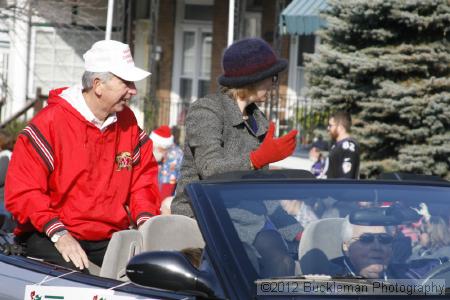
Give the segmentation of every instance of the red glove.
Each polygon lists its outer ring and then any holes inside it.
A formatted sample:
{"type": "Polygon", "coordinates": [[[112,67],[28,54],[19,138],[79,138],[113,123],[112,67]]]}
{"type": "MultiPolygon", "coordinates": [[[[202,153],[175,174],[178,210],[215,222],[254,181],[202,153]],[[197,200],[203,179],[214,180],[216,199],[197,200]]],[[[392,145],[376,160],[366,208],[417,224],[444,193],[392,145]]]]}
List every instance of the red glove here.
{"type": "Polygon", "coordinates": [[[270,163],[275,162],[282,160],[290,155],[294,152],[296,145],[296,136],[298,132],[297,130],[292,130],[287,134],[279,138],[273,138],[274,132],[274,124],[272,121],[270,124],[264,140],[258,149],[250,153],[250,159],[253,165],[257,169],[259,169],[266,165],[270,163]]]}
{"type": "Polygon", "coordinates": [[[172,196],[173,196],[175,190],[176,184],[164,183],[161,186],[161,190],[160,192],[162,201],[163,200],[167,197],[172,196]]]}

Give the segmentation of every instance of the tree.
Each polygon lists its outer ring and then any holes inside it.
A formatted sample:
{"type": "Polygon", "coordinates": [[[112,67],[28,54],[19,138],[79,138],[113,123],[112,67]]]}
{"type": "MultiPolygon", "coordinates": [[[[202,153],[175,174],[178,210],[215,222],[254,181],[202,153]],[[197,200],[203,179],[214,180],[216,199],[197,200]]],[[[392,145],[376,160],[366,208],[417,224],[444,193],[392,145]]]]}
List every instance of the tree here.
{"type": "Polygon", "coordinates": [[[318,105],[320,109],[343,109],[351,112],[354,120],[353,133],[361,144],[362,174],[370,177],[386,171],[403,171],[438,175],[450,179],[450,2],[446,0],[328,0],[329,8],[324,14],[328,27],[320,32],[321,44],[317,53],[308,57],[306,68],[310,88],[309,95],[318,105]]]}

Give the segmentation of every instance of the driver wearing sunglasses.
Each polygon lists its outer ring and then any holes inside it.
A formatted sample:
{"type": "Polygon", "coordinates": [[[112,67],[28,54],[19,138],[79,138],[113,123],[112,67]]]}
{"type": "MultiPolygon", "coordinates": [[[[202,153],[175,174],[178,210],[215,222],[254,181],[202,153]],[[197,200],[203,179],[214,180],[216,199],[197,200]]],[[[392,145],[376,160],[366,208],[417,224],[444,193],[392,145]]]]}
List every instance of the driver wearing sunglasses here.
{"type": "Polygon", "coordinates": [[[344,255],[336,259],[332,260],[333,266],[336,266],[336,270],[332,272],[338,275],[361,276],[372,279],[391,278],[388,266],[392,256],[392,248],[393,236],[388,234],[384,226],[364,226],[351,224],[347,216],[344,221],[342,227],[342,250],[344,255]]]}

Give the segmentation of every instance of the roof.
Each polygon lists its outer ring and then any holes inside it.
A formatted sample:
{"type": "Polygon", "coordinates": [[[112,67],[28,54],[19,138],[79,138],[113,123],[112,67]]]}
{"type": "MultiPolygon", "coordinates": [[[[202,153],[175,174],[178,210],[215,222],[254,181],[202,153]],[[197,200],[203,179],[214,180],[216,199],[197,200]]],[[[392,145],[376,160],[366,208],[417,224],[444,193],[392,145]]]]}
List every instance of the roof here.
{"type": "Polygon", "coordinates": [[[281,34],[282,33],[305,35],[313,34],[319,28],[326,25],[325,20],[319,17],[319,13],[328,7],[326,0],[294,0],[281,12],[280,25],[281,34]]]}

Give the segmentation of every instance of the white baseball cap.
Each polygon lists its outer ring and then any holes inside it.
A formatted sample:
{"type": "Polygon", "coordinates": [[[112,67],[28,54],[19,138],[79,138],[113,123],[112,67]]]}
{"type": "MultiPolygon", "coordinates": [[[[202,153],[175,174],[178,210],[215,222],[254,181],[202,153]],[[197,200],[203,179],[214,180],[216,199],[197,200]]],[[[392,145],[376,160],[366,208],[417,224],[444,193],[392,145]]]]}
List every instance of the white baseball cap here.
{"type": "Polygon", "coordinates": [[[143,79],[150,75],[151,73],[139,68],[135,66],[133,58],[130,49],[128,45],[114,40],[102,40],[93,44],[91,48],[83,56],[85,63],[85,70],[91,72],[109,72],[127,81],[138,81],[143,79]]]}

